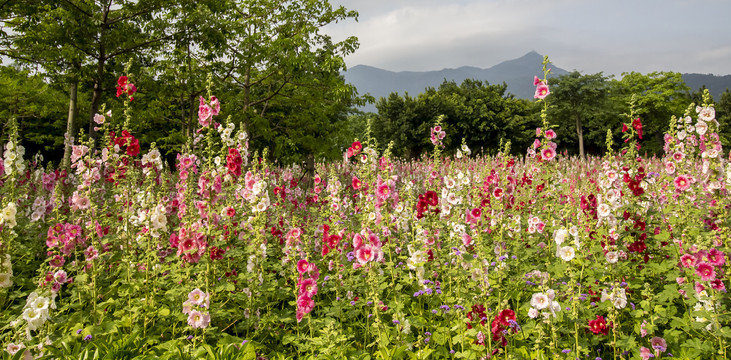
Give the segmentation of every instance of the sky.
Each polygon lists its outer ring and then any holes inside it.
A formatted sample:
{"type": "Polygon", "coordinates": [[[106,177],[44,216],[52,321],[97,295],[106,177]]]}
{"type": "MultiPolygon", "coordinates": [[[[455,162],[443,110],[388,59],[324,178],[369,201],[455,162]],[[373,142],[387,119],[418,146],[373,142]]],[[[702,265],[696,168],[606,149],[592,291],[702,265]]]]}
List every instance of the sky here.
{"type": "Polygon", "coordinates": [[[345,58],[348,67],[362,64],[393,71],[423,71],[472,66],[487,68],[504,61],[520,57],[531,51],[550,56],[551,63],[566,70],[577,70],[585,74],[601,73],[619,76],[622,72],[635,71],[646,73],[656,71],[669,71],[723,75],[731,74],[731,0],[448,0],[330,0],[331,4],[359,12],[358,22],[351,19],[327,26],[324,31],[338,41],[350,36],[358,36],[360,48],[345,58]]]}

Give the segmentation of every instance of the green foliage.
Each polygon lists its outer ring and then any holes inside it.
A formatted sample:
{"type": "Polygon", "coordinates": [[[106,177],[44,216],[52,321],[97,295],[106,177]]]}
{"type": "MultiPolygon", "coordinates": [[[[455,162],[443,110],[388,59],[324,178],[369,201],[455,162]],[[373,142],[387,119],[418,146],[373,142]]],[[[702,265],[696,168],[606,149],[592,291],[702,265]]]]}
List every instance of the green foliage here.
{"type": "Polygon", "coordinates": [[[622,74],[622,80],[612,80],[613,93],[613,100],[627,105],[632,97],[636,96],[636,115],[641,119],[643,126],[643,136],[641,153],[661,154],[663,145],[663,135],[667,127],[668,120],[674,115],[678,116],[684,113],[689,101],[687,94],[689,89],[683,81],[680,73],[664,72],[655,72],[644,75],[636,72],[622,74]]]}
{"type": "Polygon", "coordinates": [[[375,135],[382,145],[394,141],[395,155],[415,158],[433,146],[429,141],[428,135],[437,115],[445,115],[442,126],[448,135],[444,142],[446,152],[454,152],[460,146],[459,139],[467,139],[466,145],[476,151],[497,152],[500,139],[510,140],[519,153],[528,146],[535,125],[529,111],[531,106],[527,101],[516,99],[506,92],[507,85],[491,85],[480,81],[467,79],[460,86],[453,82],[445,81],[438,89],[430,88],[416,98],[410,97],[407,93],[403,97],[393,92],[388,98],[381,98],[376,105],[379,113],[374,125],[375,135]]]}
{"type": "Polygon", "coordinates": [[[559,135],[557,139],[560,147],[565,147],[572,153],[577,153],[583,156],[587,152],[594,154],[604,152],[606,145],[606,134],[605,129],[613,129],[618,132],[621,128],[620,119],[615,116],[617,106],[610,101],[610,80],[601,73],[583,75],[577,71],[570,73],[551,80],[551,88],[549,117],[559,125],[559,135]]]}

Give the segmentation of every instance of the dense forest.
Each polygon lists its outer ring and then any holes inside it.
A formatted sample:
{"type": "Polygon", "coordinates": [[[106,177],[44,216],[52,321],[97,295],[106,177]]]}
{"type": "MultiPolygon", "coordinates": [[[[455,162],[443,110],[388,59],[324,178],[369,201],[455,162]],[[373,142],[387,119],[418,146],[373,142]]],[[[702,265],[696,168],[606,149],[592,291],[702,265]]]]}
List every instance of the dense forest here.
{"type": "MultiPolygon", "coordinates": [[[[416,158],[428,147],[428,128],[438,116],[444,115],[446,152],[454,152],[464,141],[471,148],[494,154],[501,143],[510,142],[512,153],[522,153],[531,143],[541,110],[533,103],[506,93],[506,84],[491,84],[469,79],[460,84],[446,81],[437,88],[428,88],[416,96],[395,93],[376,100],[344,82],[345,57],[359,47],[355,36],[335,43],[321,29],[334,22],[357,19],[358,12],[331,6],[328,1],[292,2],[213,0],[196,1],[158,0],[87,2],[35,0],[0,3],[0,53],[6,61],[0,69],[0,117],[4,124],[11,118],[17,119],[29,155],[40,152],[46,161],[62,162],[66,135],[94,137],[93,115],[110,111],[114,119],[128,118],[144,149],[153,143],[170,157],[192,139],[200,96],[217,96],[227,120],[247,129],[252,150],[268,149],[270,156],[282,163],[300,162],[309,157],[320,160],[340,159],[345,148],[369,126],[381,149],[393,142],[394,155],[416,158]],[[126,76],[137,90],[128,109],[116,96],[119,76],[126,76]],[[364,113],[357,109],[367,101],[376,101],[377,113],[364,113]]],[[[683,116],[690,101],[698,100],[703,89],[688,89],[678,73],[623,74],[620,80],[603,75],[574,72],[548,80],[551,91],[548,113],[558,133],[558,150],[578,154],[601,154],[605,150],[606,128],[613,129],[618,140],[621,127],[618,115],[627,111],[629,100],[634,96],[647,133],[644,151],[651,155],[661,150],[663,134],[672,115],[683,116]]],[[[731,115],[731,95],[727,90],[716,103],[723,144],[728,146],[731,139],[727,124],[731,115]]]]}

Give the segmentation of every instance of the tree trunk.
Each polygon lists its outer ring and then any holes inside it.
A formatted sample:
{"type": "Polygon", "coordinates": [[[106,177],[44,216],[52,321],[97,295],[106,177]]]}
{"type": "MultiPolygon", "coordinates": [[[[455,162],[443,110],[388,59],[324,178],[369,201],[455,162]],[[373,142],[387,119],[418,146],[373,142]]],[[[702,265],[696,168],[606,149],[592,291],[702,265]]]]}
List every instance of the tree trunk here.
{"type": "Polygon", "coordinates": [[[71,83],[69,93],[70,98],[69,105],[69,109],[67,121],[67,127],[64,144],[65,144],[64,151],[64,155],[62,165],[63,168],[68,169],[70,162],[70,158],[73,142],[71,139],[74,135],[75,129],[74,125],[77,115],[78,103],[77,105],[78,78],[74,78],[71,83]]]}
{"type": "Polygon", "coordinates": [[[581,118],[579,115],[575,115],[576,119],[576,129],[578,138],[579,146],[579,150],[580,156],[582,160],[585,158],[584,147],[583,136],[583,132],[581,118]]]}
{"type": "Polygon", "coordinates": [[[89,120],[89,138],[95,138],[96,132],[94,129],[94,123],[93,118],[97,113],[99,108],[103,90],[103,81],[105,60],[104,56],[103,46],[100,46],[101,53],[97,63],[97,72],[96,76],[94,80],[94,88],[91,101],[89,120]]]}

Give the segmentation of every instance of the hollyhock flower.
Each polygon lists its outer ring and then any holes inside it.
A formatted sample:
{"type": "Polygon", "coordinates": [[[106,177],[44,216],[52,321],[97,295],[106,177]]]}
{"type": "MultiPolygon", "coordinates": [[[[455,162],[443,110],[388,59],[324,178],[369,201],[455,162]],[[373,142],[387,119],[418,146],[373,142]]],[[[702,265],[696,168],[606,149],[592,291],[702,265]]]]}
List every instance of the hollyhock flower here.
{"type": "Polygon", "coordinates": [[[470,215],[474,218],[480,218],[481,216],[482,210],[479,208],[475,208],[471,210],[470,215]]]}
{"type": "Polygon", "coordinates": [[[362,145],[361,142],[357,141],[356,141],[352,143],[351,147],[353,151],[354,156],[355,155],[359,154],[362,149],[362,145]]]}
{"type": "Polygon", "coordinates": [[[302,280],[299,285],[300,286],[299,291],[299,296],[305,296],[309,298],[313,297],[317,294],[318,290],[317,283],[314,279],[310,278],[302,280]]]}
{"type": "Polygon", "coordinates": [[[550,93],[548,85],[541,81],[536,86],[536,88],[534,96],[535,99],[545,99],[550,93]]]}
{"type": "Polygon", "coordinates": [[[557,136],[554,130],[550,129],[545,132],[545,135],[546,139],[551,140],[555,138],[557,136]]]}
{"type": "Polygon", "coordinates": [[[194,305],[203,306],[207,303],[208,295],[200,289],[196,288],[188,294],[188,301],[194,305]]]}
{"type": "Polygon", "coordinates": [[[504,191],[502,188],[498,187],[496,187],[493,191],[493,196],[497,199],[503,198],[502,197],[504,193],[504,191]]]}
{"type": "Polygon", "coordinates": [[[556,230],[554,233],[554,241],[555,241],[557,245],[561,245],[565,241],[569,234],[568,230],[564,228],[563,228],[556,230]]]}
{"type": "Polygon", "coordinates": [[[542,310],[546,308],[550,305],[550,301],[548,297],[548,296],[543,293],[534,293],[532,296],[530,303],[531,305],[532,306],[539,310],[542,310]]]}
{"type": "Polygon", "coordinates": [[[198,114],[199,124],[204,127],[205,127],[211,124],[212,114],[212,110],[209,105],[205,104],[199,106],[199,110],[198,114]]]}
{"type": "Polygon", "coordinates": [[[597,208],[597,214],[600,218],[604,218],[609,216],[611,213],[611,209],[609,205],[605,203],[601,203],[597,208]]]}
{"type": "Polygon", "coordinates": [[[698,134],[702,136],[705,135],[708,129],[708,124],[702,121],[699,121],[695,126],[695,130],[698,134]]]}
{"type": "Polygon", "coordinates": [[[619,259],[618,253],[615,251],[609,251],[611,252],[607,252],[605,256],[608,263],[613,264],[618,262],[618,257],[619,259]]]}
{"type": "Polygon", "coordinates": [[[215,116],[219,115],[220,109],[220,101],[215,96],[211,96],[210,100],[210,104],[212,115],[215,116]]]}
{"type": "Polygon", "coordinates": [[[637,132],[639,139],[642,139],[643,132],[642,129],[642,124],[640,118],[637,118],[632,121],[632,125],[636,132],[637,132]]]}
{"type": "Polygon", "coordinates": [[[650,350],[651,349],[649,349],[645,347],[641,347],[640,350],[640,355],[642,360],[647,360],[652,357],[654,357],[654,356],[650,350]]]}
{"type": "Polygon", "coordinates": [[[685,254],[680,257],[681,266],[688,268],[694,268],[697,262],[697,258],[694,256],[690,254],[685,254]]]}
{"type": "Polygon", "coordinates": [[[608,328],[607,328],[605,319],[601,316],[597,315],[595,320],[591,320],[588,322],[589,330],[593,332],[594,334],[599,335],[599,334],[606,335],[608,334],[608,328]]]}
{"type": "Polygon", "coordinates": [[[726,292],[726,288],[725,285],[722,280],[717,278],[718,279],[715,279],[710,282],[713,289],[717,291],[726,292]]]}
{"type": "Polygon", "coordinates": [[[696,107],[696,111],[698,114],[698,119],[704,121],[711,121],[715,119],[715,109],[712,107],[702,107],[698,106],[696,107]]]}
{"type": "Polygon", "coordinates": [[[361,265],[365,265],[370,261],[374,259],[375,253],[372,245],[367,244],[360,247],[355,250],[355,254],[358,261],[361,265]]]}
{"type": "Polygon", "coordinates": [[[725,253],[722,252],[714,248],[708,252],[707,257],[709,263],[717,267],[722,267],[725,263],[725,253]]]}
{"type": "Polygon", "coordinates": [[[26,348],[25,347],[22,343],[20,344],[9,343],[6,349],[7,352],[12,356],[22,349],[26,348]]]}
{"type": "Polygon", "coordinates": [[[573,247],[569,246],[564,246],[566,247],[563,247],[558,250],[558,254],[561,259],[565,261],[569,261],[573,259],[575,256],[575,251],[573,247]]]}
{"type": "Polygon", "coordinates": [[[687,177],[683,175],[680,175],[675,178],[674,182],[676,190],[680,192],[684,191],[690,188],[690,181],[687,177]]]}
{"type": "Polygon", "coordinates": [[[309,266],[309,264],[306,259],[302,259],[298,261],[297,265],[297,269],[300,274],[302,274],[306,272],[309,266]]]}
{"type": "Polygon", "coordinates": [[[554,159],[556,155],[556,151],[553,149],[549,147],[550,148],[546,148],[541,151],[541,157],[543,161],[550,161],[554,159]]]}
{"type": "Polygon", "coordinates": [[[657,337],[653,337],[650,341],[652,348],[656,350],[656,355],[660,355],[658,354],[664,352],[667,350],[667,343],[663,338],[657,337]]]}
{"type": "Polygon", "coordinates": [[[299,296],[297,300],[297,307],[302,309],[306,314],[311,312],[314,308],[315,304],[313,300],[309,297],[305,296],[299,296]]]}
{"type": "Polygon", "coordinates": [[[713,266],[708,263],[704,262],[702,262],[696,266],[696,274],[701,277],[702,282],[703,281],[709,281],[714,280],[716,276],[715,271],[713,266]]]}
{"type": "Polygon", "coordinates": [[[352,184],[353,189],[358,190],[361,188],[361,182],[357,177],[353,176],[351,186],[352,184]]]}
{"type": "Polygon", "coordinates": [[[188,316],[187,322],[191,327],[196,328],[205,328],[209,325],[210,321],[210,316],[206,313],[201,312],[197,310],[191,310],[188,316]]]}

